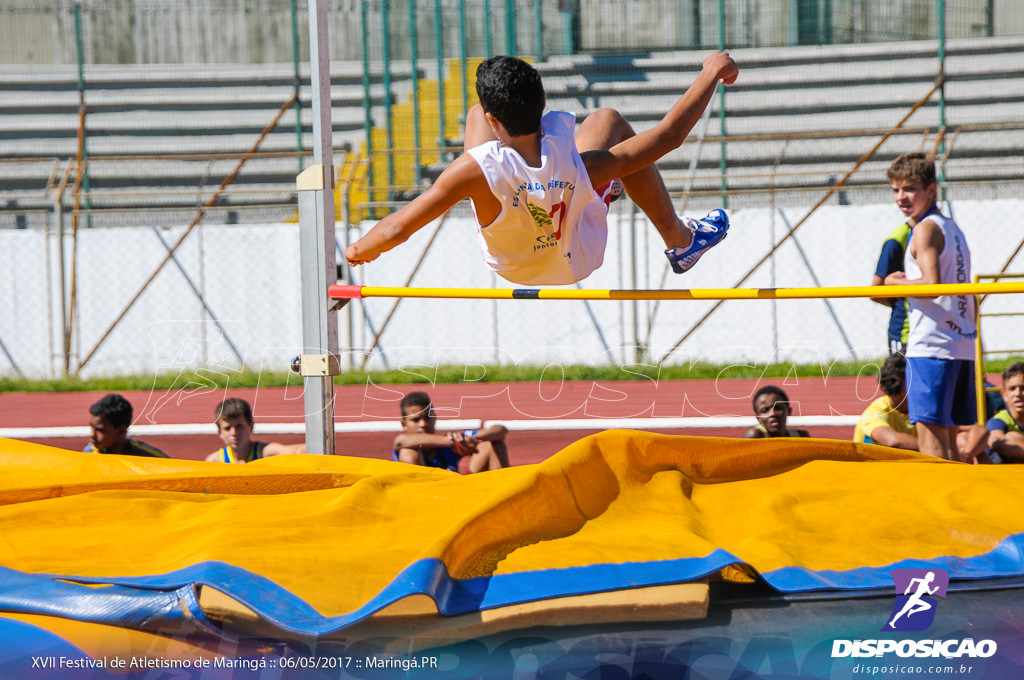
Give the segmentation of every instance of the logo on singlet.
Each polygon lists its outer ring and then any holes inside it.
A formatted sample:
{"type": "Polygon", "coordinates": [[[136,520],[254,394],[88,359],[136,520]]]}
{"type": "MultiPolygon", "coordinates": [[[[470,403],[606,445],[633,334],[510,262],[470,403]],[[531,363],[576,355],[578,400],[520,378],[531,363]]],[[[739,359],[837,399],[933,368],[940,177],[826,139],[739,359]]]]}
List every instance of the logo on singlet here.
{"type": "Polygon", "coordinates": [[[534,221],[537,225],[544,233],[536,238],[536,244],[533,248],[533,252],[555,246],[561,236],[561,230],[553,231],[554,223],[552,216],[545,210],[541,207],[528,202],[527,207],[534,221]]]}
{"type": "Polygon", "coordinates": [[[527,207],[536,224],[541,228],[547,230],[554,225],[551,215],[541,207],[531,202],[527,202],[527,207]]]}
{"type": "Polygon", "coordinates": [[[552,247],[556,245],[558,240],[556,234],[552,234],[548,235],[541,235],[535,238],[536,244],[532,249],[535,251],[552,247]]]}

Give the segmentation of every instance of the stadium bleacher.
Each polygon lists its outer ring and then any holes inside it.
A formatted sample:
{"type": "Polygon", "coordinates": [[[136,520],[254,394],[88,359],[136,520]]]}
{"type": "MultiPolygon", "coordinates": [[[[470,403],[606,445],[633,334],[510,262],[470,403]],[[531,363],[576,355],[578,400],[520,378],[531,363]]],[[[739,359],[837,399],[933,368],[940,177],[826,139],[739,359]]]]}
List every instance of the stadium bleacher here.
{"type": "MultiPolygon", "coordinates": [[[[85,71],[91,208],[160,211],[164,220],[187,219],[231,171],[297,90],[291,64],[206,66],[91,66],[85,71]]],[[[935,41],[735,50],[742,69],[740,81],[727,91],[726,150],[730,190],[757,192],[824,186],[845,172],[931,90],[938,70],[935,41]]],[[[1020,176],[1019,160],[1006,157],[1024,145],[1024,128],[1018,115],[1024,100],[1024,37],[951,40],[947,46],[945,92],[947,179],[980,183],[1020,176]]],[[[50,210],[57,185],[76,157],[79,113],[77,70],[72,66],[29,67],[0,65],[0,205],[0,227],[26,226],[25,213],[50,210]]],[[[601,107],[619,108],[639,131],[654,124],[692,78],[706,52],[666,52],[631,57],[554,56],[538,64],[548,90],[549,106],[585,113],[601,107]]],[[[237,219],[237,210],[260,210],[263,221],[287,220],[294,212],[294,178],[298,171],[295,112],[288,110],[222,197],[212,221],[237,219]]],[[[332,63],[333,130],[336,149],[358,151],[366,138],[362,64],[332,63]]],[[[689,144],[661,162],[670,190],[714,191],[720,189],[720,129],[716,102],[696,173],[691,177],[689,144]]],[[[905,150],[934,147],[939,118],[939,98],[935,95],[906,122],[907,132],[896,137],[849,185],[878,184],[890,157],[905,150]]],[[[393,102],[407,102],[413,83],[408,62],[394,63],[389,70],[393,102]]],[[[374,125],[384,126],[384,88],[378,68],[369,82],[374,125]]],[[[299,90],[304,147],[311,147],[310,92],[305,72],[299,90]]],[[[461,108],[460,88],[445,89],[449,107],[461,108]]]]}

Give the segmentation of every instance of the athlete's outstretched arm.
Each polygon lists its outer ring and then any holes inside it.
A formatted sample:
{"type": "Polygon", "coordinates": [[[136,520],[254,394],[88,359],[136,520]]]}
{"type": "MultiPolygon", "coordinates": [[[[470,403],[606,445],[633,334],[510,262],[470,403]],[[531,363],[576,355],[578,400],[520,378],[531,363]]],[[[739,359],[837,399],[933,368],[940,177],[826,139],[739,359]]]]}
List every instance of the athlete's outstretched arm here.
{"type": "Polygon", "coordinates": [[[654,163],[663,156],[681,145],[701,117],[719,83],[732,84],[738,76],[738,67],[727,52],[718,52],[707,57],[695,81],[672,107],[655,127],[640,133],[623,141],[606,151],[589,151],[582,154],[593,186],[600,186],[616,178],[628,176],[654,163]]]}
{"type": "Polygon", "coordinates": [[[461,200],[475,196],[481,190],[489,192],[484,176],[477,163],[467,154],[456,159],[429,188],[402,208],[381,220],[366,234],[345,249],[345,257],[349,265],[354,266],[374,260],[381,254],[403,243],[417,231],[439,217],[461,200]]]}

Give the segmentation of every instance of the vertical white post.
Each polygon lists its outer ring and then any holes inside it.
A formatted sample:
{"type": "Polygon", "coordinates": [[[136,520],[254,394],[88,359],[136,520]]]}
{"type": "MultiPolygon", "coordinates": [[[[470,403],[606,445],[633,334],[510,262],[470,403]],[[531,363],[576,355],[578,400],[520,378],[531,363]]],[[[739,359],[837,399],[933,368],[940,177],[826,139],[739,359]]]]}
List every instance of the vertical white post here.
{"type": "Polygon", "coordinates": [[[336,282],[334,184],[329,54],[326,0],[309,0],[309,31],[314,163],[298,176],[301,281],[302,293],[302,330],[304,351],[299,364],[304,383],[306,448],[308,453],[334,455],[334,397],[333,376],[339,372],[337,318],[329,309],[328,286],[336,282]]]}

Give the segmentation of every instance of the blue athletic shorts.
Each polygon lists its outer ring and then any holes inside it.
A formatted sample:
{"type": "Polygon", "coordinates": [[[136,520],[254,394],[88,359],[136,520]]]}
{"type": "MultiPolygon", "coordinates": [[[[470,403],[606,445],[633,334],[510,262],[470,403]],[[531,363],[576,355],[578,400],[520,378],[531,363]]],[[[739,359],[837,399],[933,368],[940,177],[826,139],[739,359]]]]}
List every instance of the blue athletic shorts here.
{"type": "Polygon", "coordinates": [[[930,358],[908,357],[906,373],[908,410],[910,423],[924,422],[941,426],[974,424],[977,420],[974,374],[974,362],[966,360],[950,360],[930,358]]]}

